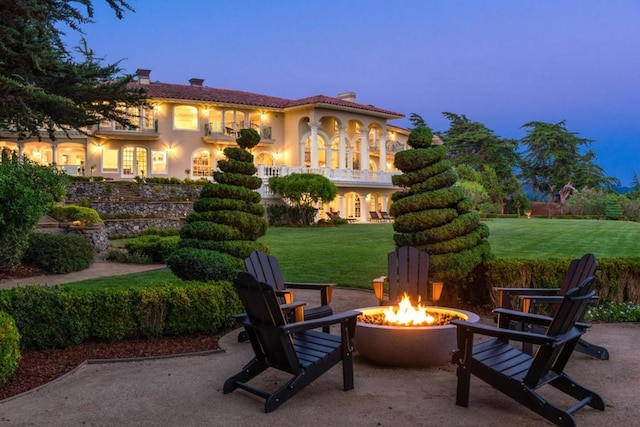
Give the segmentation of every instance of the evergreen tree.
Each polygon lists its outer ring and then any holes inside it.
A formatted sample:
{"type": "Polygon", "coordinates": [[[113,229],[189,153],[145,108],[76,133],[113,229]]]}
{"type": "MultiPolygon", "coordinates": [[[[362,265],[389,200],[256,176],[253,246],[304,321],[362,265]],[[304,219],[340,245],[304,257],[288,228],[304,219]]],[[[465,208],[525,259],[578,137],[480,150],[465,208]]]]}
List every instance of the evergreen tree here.
{"type": "Polygon", "coordinates": [[[255,191],[261,186],[262,180],[254,175],[257,170],[253,162],[253,156],[248,150],[258,144],[260,137],[254,129],[242,129],[240,137],[236,140],[239,147],[228,147],[223,151],[227,159],[218,161],[219,172],[214,172],[215,183],[207,183],[203,188],[199,199],[194,202],[194,212],[186,217],[186,224],[180,231],[179,249],[170,256],[167,262],[174,274],[186,280],[230,280],[243,268],[242,261],[254,250],[268,251],[266,247],[255,241],[266,233],[265,207],[260,204],[261,199],[260,194],[255,191]],[[194,268],[200,265],[204,268],[194,268]]]}
{"type": "Polygon", "coordinates": [[[488,226],[481,223],[477,212],[470,211],[472,202],[464,196],[463,188],[455,185],[457,178],[452,169],[451,161],[446,159],[447,153],[444,145],[432,145],[432,132],[420,116],[412,114],[410,119],[414,126],[408,138],[408,143],[413,149],[397,153],[395,157],[395,166],[404,173],[393,177],[393,184],[404,189],[392,194],[393,203],[390,208],[390,214],[395,217],[394,228],[394,239],[396,247],[410,245],[430,253],[430,276],[444,280],[446,284],[459,287],[464,286],[468,277],[473,270],[488,257],[490,250],[487,238],[489,234],[488,226]]]}

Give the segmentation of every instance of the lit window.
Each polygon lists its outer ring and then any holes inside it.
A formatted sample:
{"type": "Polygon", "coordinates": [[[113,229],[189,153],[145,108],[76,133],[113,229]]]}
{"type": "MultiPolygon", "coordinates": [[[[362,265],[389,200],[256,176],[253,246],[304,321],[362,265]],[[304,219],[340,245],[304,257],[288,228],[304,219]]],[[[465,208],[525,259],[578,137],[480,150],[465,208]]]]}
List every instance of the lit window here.
{"type": "Polygon", "coordinates": [[[102,152],[102,168],[103,172],[117,172],[119,167],[118,160],[118,149],[104,149],[102,152]]]}
{"type": "Polygon", "coordinates": [[[166,151],[151,151],[152,159],[152,168],[151,170],[152,174],[167,174],[167,155],[166,151]]]}
{"type": "Polygon", "coordinates": [[[198,130],[198,111],[196,107],[190,106],[176,106],[174,109],[174,128],[181,130],[198,130]]]}
{"type": "Polygon", "coordinates": [[[197,177],[206,177],[212,175],[212,160],[211,155],[208,151],[204,150],[200,150],[194,154],[192,164],[192,176],[197,177]]]}

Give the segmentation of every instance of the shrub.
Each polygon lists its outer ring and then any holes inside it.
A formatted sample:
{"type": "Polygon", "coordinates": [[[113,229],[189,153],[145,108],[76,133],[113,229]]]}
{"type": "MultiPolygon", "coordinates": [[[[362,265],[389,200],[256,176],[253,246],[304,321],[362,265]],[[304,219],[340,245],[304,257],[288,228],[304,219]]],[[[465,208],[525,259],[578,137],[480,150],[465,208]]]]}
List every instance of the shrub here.
{"type": "Polygon", "coordinates": [[[627,302],[622,303],[610,302],[602,303],[604,304],[589,308],[585,316],[585,321],[621,322],[640,322],[640,305],[627,302]]]}
{"type": "Polygon", "coordinates": [[[19,346],[20,344],[20,336],[14,320],[9,314],[0,310],[0,384],[4,383],[14,372],[17,367],[20,356],[19,346]]]}
{"type": "Polygon", "coordinates": [[[107,253],[106,258],[107,260],[124,263],[135,264],[150,264],[154,261],[148,256],[143,254],[137,253],[130,253],[126,251],[122,251],[117,249],[110,249],[107,253]]]}
{"type": "Polygon", "coordinates": [[[55,205],[49,213],[53,218],[60,222],[78,222],[82,225],[89,225],[102,224],[102,220],[97,211],[91,208],[77,205],[55,205]]]}
{"type": "Polygon", "coordinates": [[[30,237],[29,244],[24,256],[23,260],[38,266],[52,273],[61,274],[79,271],[88,268],[94,261],[94,248],[91,243],[80,235],[72,234],[33,233],[30,237]]]}
{"type": "Polygon", "coordinates": [[[176,275],[184,280],[198,280],[202,281],[217,280],[232,280],[236,276],[238,272],[244,269],[244,265],[242,260],[233,256],[219,252],[205,249],[199,249],[190,247],[186,247],[177,250],[170,255],[167,260],[167,264],[176,275]]]}
{"type": "Polygon", "coordinates": [[[131,305],[131,291],[124,289],[102,289],[91,293],[91,318],[89,336],[96,339],[109,341],[120,340],[126,337],[135,335],[137,330],[137,325],[131,305]]]}
{"type": "Polygon", "coordinates": [[[3,292],[3,296],[0,300],[0,310],[5,311],[14,318],[21,336],[20,349],[35,349],[62,348],[82,342],[89,336],[90,315],[90,302],[83,298],[74,298],[60,287],[29,286],[22,288],[14,288],[3,292]]]}
{"type": "Polygon", "coordinates": [[[131,255],[140,259],[146,258],[156,263],[165,263],[167,258],[172,252],[176,250],[179,241],[179,237],[175,237],[163,238],[156,235],[145,235],[136,238],[125,244],[125,247],[131,255]]]}

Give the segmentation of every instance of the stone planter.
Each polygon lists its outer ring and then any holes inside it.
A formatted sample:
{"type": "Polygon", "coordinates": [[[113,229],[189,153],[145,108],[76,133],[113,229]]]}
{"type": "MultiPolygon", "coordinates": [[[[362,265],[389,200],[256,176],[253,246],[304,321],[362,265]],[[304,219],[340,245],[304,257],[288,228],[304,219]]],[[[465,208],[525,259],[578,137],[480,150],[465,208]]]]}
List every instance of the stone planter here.
{"type": "Polygon", "coordinates": [[[101,224],[96,225],[83,226],[75,225],[67,225],[67,232],[81,235],[83,237],[91,243],[94,247],[96,252],[102,252],[109,249],[109,243],[107,229],[101,224]]]}

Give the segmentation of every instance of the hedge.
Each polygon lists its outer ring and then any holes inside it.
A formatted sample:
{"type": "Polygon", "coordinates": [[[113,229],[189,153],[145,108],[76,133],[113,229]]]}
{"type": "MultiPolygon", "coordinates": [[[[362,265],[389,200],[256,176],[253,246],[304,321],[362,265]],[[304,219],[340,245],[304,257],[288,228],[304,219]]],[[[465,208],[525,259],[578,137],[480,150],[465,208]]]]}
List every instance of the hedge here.
{"type": "Polygon", "coordinates": [[[137,289],[104,289],[88,291],[61,287],[31,286],[0,291],[0,311],[4,311],[14,318],[21,337],[20,349],[39,349],[62,348],[90,339],[108,341],[138,336],[213,334],[234,323],[233,315],[242,311],[242,307],[230,282],[183,282],[179,281],[137,289]]]}

